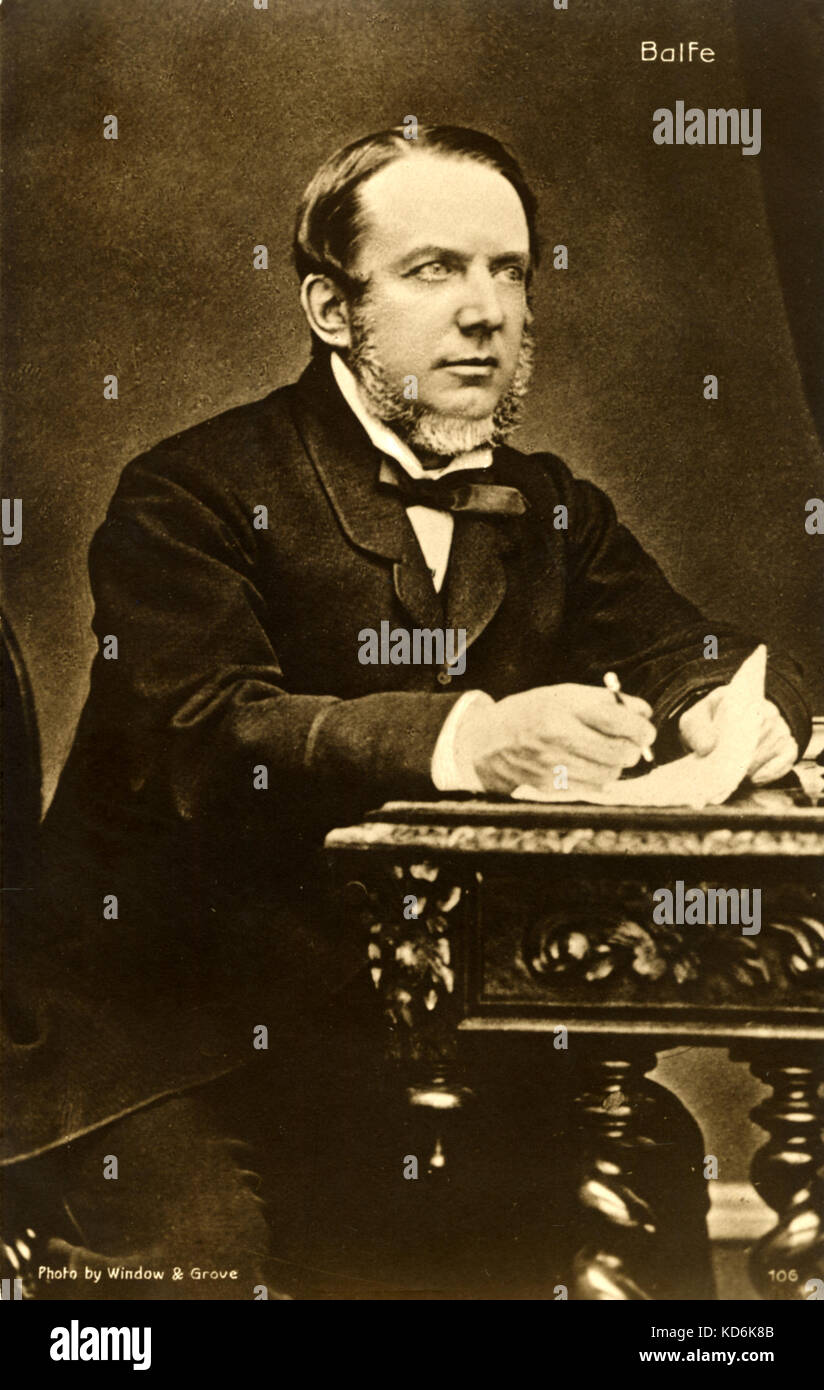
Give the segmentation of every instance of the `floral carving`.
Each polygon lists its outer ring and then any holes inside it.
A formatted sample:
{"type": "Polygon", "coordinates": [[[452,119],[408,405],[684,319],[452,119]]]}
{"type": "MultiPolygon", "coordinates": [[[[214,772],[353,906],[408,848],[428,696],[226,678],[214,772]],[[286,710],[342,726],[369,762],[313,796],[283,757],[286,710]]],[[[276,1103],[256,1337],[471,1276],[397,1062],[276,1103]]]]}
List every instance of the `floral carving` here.
{"type": "Polygon", "coordinates": [[[609,997],[609,1001],[699,997],[706,1002],[734,1002],[749,997],[764,1003],[786,998],[787,1003],[820,1002],[824,991],[824,925],[794,893],[786,910],[778,906],[765,919],[758,935],[745,935],[733,925],[656,925],[640,912],[637,886],[632,894],[590,894],[588,903],[565,906],[562,901],[554,911],[540,913],[523,929],[521,958],[530,977],[569,996],[571,990],[582,987],[589,997],[609,997]]]}
{"type": "Polygon", "coordinates": [[[528,933],[523,956],[533,976],[546,978],[565,976],[592,984],[634,976],[640,982],[654,982],[668,978],[680,986],[703,976],[707,949],[711,945],[716,968],[724,968],[739,984],[750,988],[766,982],[769,977],[766,963],[754,941],[709,927],[688,927],[686,931],[636,922],[626,917],[592,923],[591,916],[584,920],[572,914],[561,913],[549,915],[528,933]]]}
{"type": "Polygon", "coordinates": [[[377,873],[370,873],[368,885],[361,882],[348,884],[348,895],[362,929],[368,933],[367,951],[373,983],[382,993],[386,1017],[394,1029],[415,1030],[418,1047],[425,1049],[426,1036],[434,1033],[432,1014],[450,1015],[456,987],[455,952],[455,927],[465,905],[466,890],[451,877],[447,878],[436,865],[424,861],[407,864],[382,865],[377,873]]]}

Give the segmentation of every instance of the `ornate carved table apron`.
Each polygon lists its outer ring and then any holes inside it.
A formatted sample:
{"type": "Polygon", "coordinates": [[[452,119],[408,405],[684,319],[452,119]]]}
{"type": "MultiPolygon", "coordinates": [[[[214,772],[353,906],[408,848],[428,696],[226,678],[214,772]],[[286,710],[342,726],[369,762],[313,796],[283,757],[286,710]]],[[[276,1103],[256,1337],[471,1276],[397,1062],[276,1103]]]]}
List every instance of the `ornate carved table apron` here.
{"type": "Polygon", "coordinates": [[[597,1244],[580,1250],[569,1273],[571,1298],[643,1297],[643,1238],[655,1240],[655,1212],[634,1210],[624,1171],[640,1123],[634,1098],[658,1051],[679,1043],[726,1046],[773,1090],[752,1115],[770,1137],[753,1159],[752,1181],[779,1219],[751,1253],[750,1276],[761,1297],[802,1299],[824,1295],[824,1153],[819,1089],[824,1078],[824,930],[821,899],[824,811],[795,804],[789,793],[770,789],[721,807],[695,811],[499,803],[474,800],[388,804],[355,826],[332,831],[325,843],[343,891],[348,930],[361,929],[373,980],[386,1006],[388,1056],[395,1060],[428,1139],[430,1175],[448,1161],[449,1114],[461,1107],[469,1081],[456,1065],[458,1036],[489,1031],[545,1034],[547,1049],[580,1048],[587,1056],[575,1094],[590,1140],[576,1188],[581,1206],[603,1218],[597,1244]],[[749,915],[739,920],[743,889],[748,889],[749,915]],[[751,910],[760,903],[760,931],[751,910]]]}

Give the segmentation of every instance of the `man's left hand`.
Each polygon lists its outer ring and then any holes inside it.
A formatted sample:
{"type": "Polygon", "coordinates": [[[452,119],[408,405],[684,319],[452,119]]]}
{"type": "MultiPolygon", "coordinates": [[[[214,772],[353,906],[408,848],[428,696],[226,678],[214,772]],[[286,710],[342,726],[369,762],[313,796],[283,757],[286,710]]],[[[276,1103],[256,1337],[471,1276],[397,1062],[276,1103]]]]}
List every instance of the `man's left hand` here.
{"type": "MultiPolygon", "coordinates": [[[[786,775],[798,760],[799,750],[787,724],[776,705],[767,699],[762,702],[761,726],[758,745],[747,775],[754,784],[761,785],[776,781],[786,775]]],[[[717,741],[717,731],[714,727],[715,713],[724,688],[719,687],[704,697],[684,713],[679,720],[679,732],[682,744],[686,751],[705,755],[711,751],[717,741]]]]}

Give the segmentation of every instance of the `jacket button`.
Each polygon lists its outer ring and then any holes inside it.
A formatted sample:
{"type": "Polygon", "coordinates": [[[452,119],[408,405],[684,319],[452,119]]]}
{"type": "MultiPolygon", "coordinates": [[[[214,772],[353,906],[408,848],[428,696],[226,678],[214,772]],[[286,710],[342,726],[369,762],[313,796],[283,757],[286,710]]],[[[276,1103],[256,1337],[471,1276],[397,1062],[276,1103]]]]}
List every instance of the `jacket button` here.
{"type": "Polygon", "coordinates": [[[450,684],[452,680],[452,676],[448,670],[443,668],[437,672],[437,679],[440,684],[445,686],[450,684]]]}

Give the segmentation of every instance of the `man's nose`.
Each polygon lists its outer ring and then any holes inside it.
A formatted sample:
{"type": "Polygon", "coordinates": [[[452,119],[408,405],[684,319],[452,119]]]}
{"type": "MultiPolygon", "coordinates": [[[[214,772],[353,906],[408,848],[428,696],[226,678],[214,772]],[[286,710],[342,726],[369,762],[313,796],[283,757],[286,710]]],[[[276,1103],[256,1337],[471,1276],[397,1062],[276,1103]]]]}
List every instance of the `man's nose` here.
{"type": "Polygon", "coordinates": [[[458,326],[464,331],[470,331],[482,326],[488,332],[502,327],[504,317],[496,283],[492,275],[486,269],[477,269],[469,272],[463,282],[461,303],[457,316],[458,326]]]}

